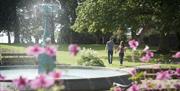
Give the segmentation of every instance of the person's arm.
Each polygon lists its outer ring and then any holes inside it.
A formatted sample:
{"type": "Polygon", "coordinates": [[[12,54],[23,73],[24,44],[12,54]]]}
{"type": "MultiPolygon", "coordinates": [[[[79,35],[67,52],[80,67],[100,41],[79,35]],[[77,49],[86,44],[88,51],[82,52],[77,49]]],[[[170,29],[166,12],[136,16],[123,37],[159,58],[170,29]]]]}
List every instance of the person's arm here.
{"type": "Polygon", "coordinates": [[[119,50],[119,46],[116,46],[115,51],[116,54],[119,50]]]}
{"type": "Polygon", "coordinates": [[[113,51],[114,49],[116,53],[116,46],[114,42],[113,43],[113,51]]]}
{"type": "Polygon", "coordinates": [[[127,47],[124,47],[124,52],[126,52],[127,47]]]}
{"type": "Polygon", "coordinates": [[[107,51],[107,43],[105,46],[105,51],[107,51]]]}

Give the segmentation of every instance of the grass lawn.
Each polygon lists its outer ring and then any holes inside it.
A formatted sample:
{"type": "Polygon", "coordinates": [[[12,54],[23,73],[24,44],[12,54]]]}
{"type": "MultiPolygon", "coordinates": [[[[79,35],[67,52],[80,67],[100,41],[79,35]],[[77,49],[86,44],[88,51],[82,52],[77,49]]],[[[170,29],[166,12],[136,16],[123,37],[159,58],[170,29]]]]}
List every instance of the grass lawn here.
{"type": "MultiPolygon", "coordinates": [[[[80,45],[82,49],[84,47],[86,48],[90,48],[96,50],[98,55],[103,61],[105,64],[105,66],[110,67],[114,67],[118,68],[125,67],[129,67],[148,64],[154,64],[152,63],[146,63],[136,62],[132,62],[130,57],[131,55],[131,50],[129,49],[127,49],[125,56],[125,58],[123,66],[120,65],[119,60],[118,53],[114,54],[113,62],[112,64],[108,64],[107,57],[107,52],[103,49],[105,49],[105,45],[95,44],[89,44],[87,45],[84,44],[80,45]]],[[[77,60],[80,59],[80,55],[74,56],[70,55],[70,53],[68,51],[68,45],[64,44],[60,44],[61,45],[58,45],[57,62],[61,64],[66,64],[77,65],[77,60]]],[[[25,52],[28,45],[18,44],[0,44],[0,53],[3,52],[25,52]]],[[[176,64],[162,64],[164,68],[165,67],[179,67],[180,69],[180,65],[176,64]]],[[[141,51],[142,48],[139,48],[138,52],[141,51]]]]}

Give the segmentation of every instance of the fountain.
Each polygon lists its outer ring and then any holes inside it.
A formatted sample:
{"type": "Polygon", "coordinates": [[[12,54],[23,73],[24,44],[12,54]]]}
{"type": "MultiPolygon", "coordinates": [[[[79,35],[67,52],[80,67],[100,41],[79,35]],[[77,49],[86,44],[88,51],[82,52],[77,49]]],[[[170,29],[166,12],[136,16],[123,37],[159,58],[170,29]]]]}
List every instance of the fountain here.
{"type": "MultiPolygon", "coordinates": [[[[63,75],[62,76],[61,80],[63,81],[63,85],[65,86],[65,91],[102,91],[107,90],[112,86],[114,82],[117,83],[124,85],[128,85],[132,82],[129,80],[128,81],[129,74],[126,72],[118,69],[114,69],[98,67],[93,67],[75,66],[57,65],[56,68],[57,69],[61,71],[63,75]]],[[[21,76],[25,77],[29,79],[33,79],[38,75],[37,70],[38,72],[37,66],[29,65],[16,65],[12,66],[0,66],[0,74],[6,77],[6,80],[0,80],[0,82],[12,82],[12,80],[21,76]]]]}
{"type": "MultiPolygon", "coordinates": [[[[57,64],[55,69],[55,66],[55,62],[54,64],[55,59],[54,57],[50,57],[45,54],[41,54],[38,58],[39,62],[39,66],[31,65],[16,65],[0,66],[0,74],[6,77],[6,79],[4,80],[0,80],[0,83],[5,82],[12,82],[12,80],[21,76],[25,77],[29,79],[34,79],[37,75],[38,77],[38,72],[41,73],[47,73],[53,70],[56,69],[62,71],[63,76],[62,77],[60,80],[62,80],[65,87],[65,91],[102,91],[107,90],[112,86],[114,82],[124,85],[128,85],[132,82],[129,80],[128,79],[128,75],[130,75],[126,72],[118,69],[114,69],[97,67],[92,67],[76,66],[58,65],[57,64]],[[48,64],[50,66],[43,66],[44,64],[48,64]],[[45,59],[45,63],[44,61],[45,59]]],[[[49,16],[53,13],[57,12],[58,6],[53,4],[48,3],[44,3],[36,6],[34,7],[37,9],[43,14],[43,31],[44,29],[43,37],[43,41],[41,44],[44,48],[47,44],[47,39],[51,37],[48,22],[49,16]]]]}
{"type": "MultiPolygon", "coordinates": [[[[40,13],[42,15],[43,29],[43,39],[41,45],[42,47],[46,47],[50,45],[51,43],[50,44],[51,33],[52,35],[51,30],[52,28],[49,27],[55,27],[50,25],[53,25],[51,24],[50,24],[50,20],[51,22],[54,17],[54,15],[53,17],[54,13],[56,13],[60,10],[58,5],[51,3],[49,3],[44,1],[42,4],[36,5],[34,7],[36,11],[36,13],[40,13]]],[[[50,56],[44,53],[43,53],[39,55],[38,56],[38,72],[41,73],[50,73],[48,72],[53,71],[56,66],[55,64],[56,58],[55,54],[54,56],[50,56]]]]}

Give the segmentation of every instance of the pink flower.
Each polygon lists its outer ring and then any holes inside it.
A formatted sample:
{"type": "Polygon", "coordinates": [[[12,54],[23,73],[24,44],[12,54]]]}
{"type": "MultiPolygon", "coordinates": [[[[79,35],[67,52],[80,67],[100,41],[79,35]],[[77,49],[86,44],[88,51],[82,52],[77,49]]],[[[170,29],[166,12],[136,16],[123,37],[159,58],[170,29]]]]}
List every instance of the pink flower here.
{"type": "Polygon", "coordinates": [[[154,53],[148,50],[147,52],[146,50],[146,54],[142,57],[139,59],[143,62],[149,62],[150,60],[154,55],[154,53]]]}
{"type": "Polygon", "coordinates": [[[145,52],[149,50],[149,46],[146,45],[144,49],[142,50],[145,52]]]}
{"type": "Polygon", "coordinates": [[[0,80],[4,80],[6,78],[0,74],[0,80]]]}
{"type": "Polygon", "coordinates": [[[21,75],[18,79],[13,80],[13,85],[14,83],[16,87],[20,90],[25,90],[25,89],[28,84],[29,80],[27,80],[27,79],[22,77],[21,75]]]}
{"type": "Polygon", "coordinates": [[[9,91],[7,90],[0,88],[0,91],[9,91]]]}
{"type": "Polygon", "coordinates": [[[132,41],[131,39],[128,43],[131,49],[132,48],[134,50],[136,50],[137,46],[138,48],[139,42],[134,39],[132,41]]]}
{"type": "Polygon", "coordinates": [[[123,90],[119,87],[114,87],[113,91],[121,91],[123,90]]]}
{"type": "Polygon", "coordinates": [[[54,84],[54,79],[50,79],[48,78],[44,75],[41,75],[34,80],[32,80],[30,84],[32,89],[44,88],[48,88],[54,84]]]}
{"type": "Polygon", "coordinates": [[[154,53],[148,50],[147,52],[146,50],[146,56],[149,56],[151,59],[154,55],[154,53]]]}
{"type": "Polygon", "coordinates": [[[158,89],[162,89],[162,84],[159,83],[157,86],[158,89]]]}
{"type": "Polygon", "coordinates": [[[77,55],[78,51],[79,53],[80,47],[76,44],[70,44],[68,48],[69,52],[73,55],[75,55],[73,56],[77,55]]]}
{"type": "Polygon", "coordinates": [[[151,88],[155,88],[156,84],[152,83],[154,82],[148,81],[144,84],[143,83],[145,89],[146,88],[148,90],[153,89],[151,88]]]}
{"type": "Polygon", "coordinates": [[[179,74],[180,74],[180,68],[176,68],[176,73],[179,74]]]}
{"type": "Polygon", "coordinates": [[[137,72],[135,68],[134,68],[132,69],[131,69],[129,73],[133,76],[135,76],[137,72]]]}
{"type": "Polygon", "coordinates": [[[127,91],[140,91],[140,89],[138,85],[137,84],[133,84],[127,91]]]}
{"type": "Polygon", "coordinates": [[[171,79],[171,73],[170,75],[169,71],[160,71],[162,72],[158,72],[156,75],[156,80],[166,80],[171,79]]]}
{"type": "Polygon", "coordinates": [[[27,48],[27,54],[33,56],[37,57],[38,55],[44,52],[44,49],[40,47],[38,46],[40,45],[33,45],[35,46],[31,46],[27,48]]]}
{"type": "Polygon", "coordinates": [[[175,71],[173,70],[168,70],[168,72],[170,75],[174,75],[175,73],[175,71]]]}
{"type": "Polygon", "coordinates": [[[152,59],[148,56],[144,56],[139,59],[143,62],[149,62],[150,59],[152,59]]]}
{"type": "Polygon", "coordinates": [[[56,80],[60,79],[62,75],[63,74],[59,71],[52,71],[54,72],[50,72],[49,75],[50,76],[52,77],[56,80]]]}
{"type": "Polygon", "coordinates": [[[177,83],[173,86],[177,89],[180,89],[180,83],[177,83]]]}
{"type": "Polygon", "coordinates": [[[176,54],[171,57],[177,58],[180,58],[180,52],[176,52],[176,54]]]}
{"type": "Polygon", "coordinates": [[[45,53],[50,56],[53,57],[51,56],[56,56],[56,50],[57,52],[56,48],[51,46],[52,47],[46,47],[45,49],[45,53]]]}
{"type": "Polygon", "coordinates": [[[175,73],[177,76],[177,78],[180,78],[180,68],[176,68],[176,72],[175,73]]]}

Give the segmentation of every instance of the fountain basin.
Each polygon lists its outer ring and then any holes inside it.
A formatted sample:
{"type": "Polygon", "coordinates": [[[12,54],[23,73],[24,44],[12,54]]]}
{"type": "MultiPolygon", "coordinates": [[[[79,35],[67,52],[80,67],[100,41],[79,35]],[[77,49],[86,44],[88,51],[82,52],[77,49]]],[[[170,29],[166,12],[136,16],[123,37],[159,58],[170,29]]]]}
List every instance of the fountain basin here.
{"type": "MultiPolygon", "coordinates": [[[[57,66],[57,70],[60,70],[62,73],[63,74],[61,79],[63,82],[64,87],[65,85],[65,91],[99,91],[108,90],[113,84],[113,82],[119,83],[123,85],[128,85],[132,82],[129,80],[128,79],[128,72],[122,71],[122,70],[106,68],[98,67],[90,67],[76,66],[58,65],[57,66]]],[[[0,74],[6,77],[6,81],[5,79],[4,82],[12,82],[12,80],[21,76],[25,77],[29,79],[34,79],[38,74],[37,66],[29,65],[15,65],[11,66],[0,66],[0,74]]]]}

